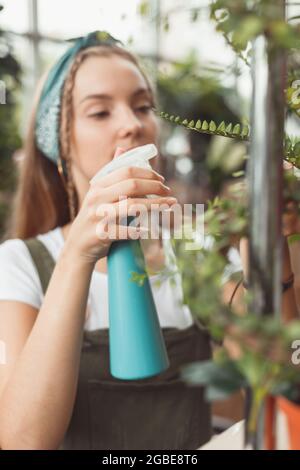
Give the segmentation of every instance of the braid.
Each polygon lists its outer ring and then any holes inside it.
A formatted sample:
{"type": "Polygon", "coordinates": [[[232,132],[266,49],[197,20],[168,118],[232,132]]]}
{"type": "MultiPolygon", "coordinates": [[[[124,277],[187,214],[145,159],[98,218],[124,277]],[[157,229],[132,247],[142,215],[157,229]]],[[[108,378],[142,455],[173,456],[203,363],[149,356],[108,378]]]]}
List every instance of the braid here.
{"type": "Polygon", "coordinates": [[[82,53],[77,55],[73,63],[69,74],[64,86],[62,100],[61,127],[60,143],[61,149],[60,147],[61,158],[65,161],[67,173],[66,184],[70,216],[70,220],[73,221],[78,211],[78,198],[71,170],[70,148],[71,138],[71,125],[73,116],[72,95],[76,73],[86,55],[82,53]]]}

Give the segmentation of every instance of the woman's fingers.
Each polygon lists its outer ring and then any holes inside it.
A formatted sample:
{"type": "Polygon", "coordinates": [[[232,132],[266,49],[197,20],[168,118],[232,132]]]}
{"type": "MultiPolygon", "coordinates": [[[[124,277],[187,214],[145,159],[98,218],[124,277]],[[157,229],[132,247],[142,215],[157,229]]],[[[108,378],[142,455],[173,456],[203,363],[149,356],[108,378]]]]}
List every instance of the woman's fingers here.
{"type": "Polygon", "coordinates": [[[130,216],[138,216],[141,218],[149,212],[147,211],[154,210],[158,211],[167,210],[173,204],[177,202],[177,198],[153,198],[149,199],[145,198],[124,199],[115,203],[101,204],[94,207],[94,214],[96,218],[103,218],[111,224],[119,224],[121,219],[130,216]]]}
{"type": "Polygon", "coordinates": [[[90,194],[90,202],[93,203],[97,201],[97,199],[101,199],[101,203],[105,203],[116,202],[125,197],[139,197],[144,196],[144,197],[148,194],[155,194],[158,196],[170,196],[171,189],[164,185],[161,181],[150,179],[139,179],[133,178],[117,183],[105,188],[99,188],[90,194]]]}
{"type": "Polygon", "coordinates": [[[120,225],[109,226],[107,221],[102,220],[97,223],[96,229],[96,233],[97,237],[101,240],[107,240],[111,239],[112,240],[137,239],[141,237],[144,233],[148,231],[148,229],[144,227],[136,227],[132,226],[120,225]]]}
{"type": "Polygon", "coordinates": [[[153,179],[164,182],[165,178],[162,175],[151,169],[135,167],[134,166],[119,168],[104,176],[100,177],[93,181],[90,185],[92,187],[97,187],[105,188],[122,181],[135,178],[153,179]]]}

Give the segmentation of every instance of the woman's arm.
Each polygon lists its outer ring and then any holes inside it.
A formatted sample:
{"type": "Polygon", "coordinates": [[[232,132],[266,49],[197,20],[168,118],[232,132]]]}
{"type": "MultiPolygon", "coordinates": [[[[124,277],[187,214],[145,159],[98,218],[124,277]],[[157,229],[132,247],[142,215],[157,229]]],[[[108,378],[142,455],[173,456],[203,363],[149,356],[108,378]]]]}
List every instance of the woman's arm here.
{"type": "MultiPolygon", "coordinates": [[[[76,394],[83,331],[87,298],[93,268],[92,264],[77,256],[65,245],[55,267],[46,292],[43,303],[33,327],[0,396],[0,449],[57,449],[63,438],[71,416],[76,394]]],[[[0,326],[2,337],[9,328],[9,314],[6,314],[0,326]]],[[[7,348],[9,353],[10,346],[8,343],[7,348]]]]}
{"type": "MultiPolygon", "coordinates": [[[[120,219],[129,215],[129,210],[138,203],[143,203],[146,210],[150,210],[152,204],[174,204],[174,200],[169,197],[170,189],[162,183],[163,177],[149,169],[136,167],[129,167],[118,169],[91,184],[78,213],[73,221],[61,254],[54,270],[41,308],[23,348],[16,360],[14,368],[6,380],[0,396],[0,447],[7,449],[55,449],[59,447],[69,423],[76,395],[83,329],[88,292],[92,273],[97,260],[106,256],[113,241],[141,237],[142,232],[138,228],[119,225],[120,219]],[[111,205],[112,212],[107,216],[107,204],[111,205]],[[146,198],[147,194],[156,194],[156,198],[146,198]],[[125,205],[123,199],[119,201],[119,195],[126,196],[125,205]]],[[[5,318],[0,325],[1,336],[16,336],[15,324],[9,321],[9,312],[1,313],[0,317],[5,318]]]]}

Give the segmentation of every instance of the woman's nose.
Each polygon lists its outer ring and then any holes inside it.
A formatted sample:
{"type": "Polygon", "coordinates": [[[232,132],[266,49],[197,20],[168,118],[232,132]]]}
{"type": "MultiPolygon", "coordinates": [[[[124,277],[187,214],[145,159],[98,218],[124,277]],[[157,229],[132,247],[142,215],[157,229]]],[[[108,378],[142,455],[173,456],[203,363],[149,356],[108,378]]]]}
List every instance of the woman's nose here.
{"type": "Polygon", "coordinates": [[[123,112],[121,117],[120,118],[120,133],[124,135],[128,134],[128,133],[132,134],[136,134],[140,132],[143,128],[143,124],[139,118],[135,114],[134,110],[128,109],[123,112]]]}

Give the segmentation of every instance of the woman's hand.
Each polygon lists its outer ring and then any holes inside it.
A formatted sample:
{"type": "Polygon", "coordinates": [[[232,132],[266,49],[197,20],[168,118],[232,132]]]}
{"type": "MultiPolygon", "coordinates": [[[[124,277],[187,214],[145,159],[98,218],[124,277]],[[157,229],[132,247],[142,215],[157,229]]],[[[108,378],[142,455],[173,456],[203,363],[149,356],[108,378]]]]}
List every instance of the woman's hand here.
{"type": "Polygon", "coordinates": [[[144,232],[137,227],[121,225],[120,220],[127,216],[138,214],[137,204],[141,205],[143,211],[150,211],[152,204],[167,204],[167,207],[177,202],[176,198],[171,198],[170,189],[163,184],[164,178],[153,170],[135,167],[128,167],[115,170],[92,184],[84,199],[79,212],[72,224],[65,245],[65,249],[84,259],[89,263],[94,264],[101,258],[107,256],[111,243],[115,240],[140,238],[144,232]],[[156,194],[158,198],[146,198],[146,194],[156,194]]]}

